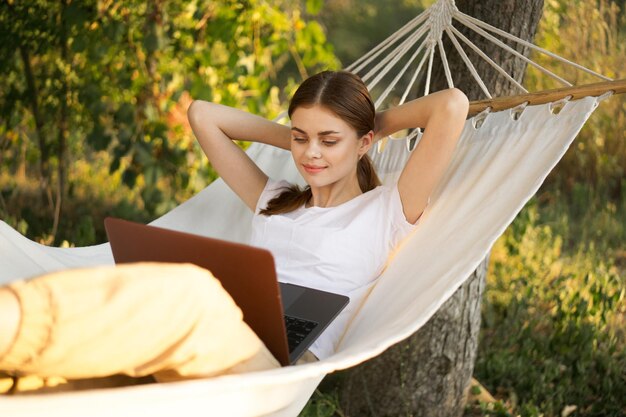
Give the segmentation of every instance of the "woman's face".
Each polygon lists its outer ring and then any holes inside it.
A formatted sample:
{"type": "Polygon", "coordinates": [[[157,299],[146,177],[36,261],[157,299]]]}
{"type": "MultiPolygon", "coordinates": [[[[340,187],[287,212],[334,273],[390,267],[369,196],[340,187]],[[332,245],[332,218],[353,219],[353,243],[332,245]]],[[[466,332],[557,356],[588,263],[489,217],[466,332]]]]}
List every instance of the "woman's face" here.
{"type": "Polygon", "coordinates": [[[291,120],[291,150],[293,159],[299,171],[309,185],[313,187],[320,187],[334,183],[350,175],[355,175],[359,158],[369,147],[366,140],[357,137],[355,129],[325,107],[316,105],[311,107],[299,107],[292,113],[291,120]]]}

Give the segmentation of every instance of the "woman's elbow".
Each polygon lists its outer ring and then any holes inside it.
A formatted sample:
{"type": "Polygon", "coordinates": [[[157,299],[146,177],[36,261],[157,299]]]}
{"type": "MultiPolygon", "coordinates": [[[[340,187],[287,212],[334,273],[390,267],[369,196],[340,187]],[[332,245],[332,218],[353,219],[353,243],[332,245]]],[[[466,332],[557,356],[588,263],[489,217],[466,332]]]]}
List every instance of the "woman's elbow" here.
{"type": "Polygon", "coordinates": [[[187,116],[190,123],[196,122],[209,123],[218,121],[222,112],[222,107],[218,104],[204,100],[198,99],[194,99],[188,108],[187,112],[187,116]]]}
{"type": "Polygon", "coordinates": [[[468,97],[460,89],[456,88],[450,88],[448,91],[449,96],[447,102],[447,108],[456,114],[462,114],[465,118],[468,113],[470,103],[468,97]]]}
{"type": "Polygon", "coordinates": [[[191,125],[198,122],[202,118],[206,117],[207,109],[209,103],[203,100],[193,100],[188,108],[187,113],[187,117],[191,125]],[[204,117],[202,115],[204,112],[204,117]]]}

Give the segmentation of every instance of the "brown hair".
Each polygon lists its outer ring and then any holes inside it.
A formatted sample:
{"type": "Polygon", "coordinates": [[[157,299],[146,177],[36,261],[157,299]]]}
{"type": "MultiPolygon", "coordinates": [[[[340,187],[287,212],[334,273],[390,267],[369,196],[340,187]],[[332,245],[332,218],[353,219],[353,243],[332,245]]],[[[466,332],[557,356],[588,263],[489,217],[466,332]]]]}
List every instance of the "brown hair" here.
{"type": "MultiPolygon", "coordinates": [[[[330,110],[356,130],[358,138],[375,129],[375,109],[368,90],[360,78],[356,75],[346,71],[323,71],[305,80],[296,91],[289,105],[288,113],[290,118],[297,108],[304,106],[320,105],[330,110]]],[[[268,202],[267,208],[261,210],[259,214],[270,215],[290,212],[305,204],[313,196],[309,185],[302,190],[298,185],[292,185],[280,194],[268,202]]],[[[369,156],[365,153],[357,164],[357,176],[360,188],[363,193],[369,191],[381,184],[369,156]]]]}

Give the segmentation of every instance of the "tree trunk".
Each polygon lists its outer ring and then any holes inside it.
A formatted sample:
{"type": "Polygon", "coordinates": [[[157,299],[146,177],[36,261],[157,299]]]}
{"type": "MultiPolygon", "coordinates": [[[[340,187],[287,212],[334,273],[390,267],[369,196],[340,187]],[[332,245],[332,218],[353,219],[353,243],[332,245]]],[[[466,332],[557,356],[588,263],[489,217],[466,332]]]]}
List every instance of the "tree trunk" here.
{"type": "MultiPolygon", "coordinates": [[[[431,319],[426,325],[406,340],[392,347],[379,356],[359,366],[344,372],[340,379],[340,396],[341,408],[346,416],[460,416],[463,411],[476,357],[480,324],[480,307],[489,258],[488,254],[479,267],[431,319]]],[[[532,43],[543,8],[543,0],[456,0],[458,10],[532,43]]],[[[516,80],[521,83],[526,67],[526,63],[476,34],[464,29],[455,21],[456,27],[516,80]]],[[[444,46],[455,86],[465,92],[471,100],[486,98],[447,37],[444,35],[444,46]]],[[[517,92],[510,82],[468,48],[463,48],[491,93],[495,96],[509,95],[517,92]]],[[[430,92],[448,88],[443,68],[440,64],[433,67],[433,76],[430,92]]],[[[506,43],[524,55],[528,56],[528,48],[517,46],[508,41],[506,43]]],[[[417,91],[424,92],[423,84],[417,91]]]]}
{"type": "Polygon", "coordinates": [[[52,212],[54,207],[49,186],[50,184],[49,157],[49,146],[46,141],[43,130],[44,128],[44,122],[40,112],[38,103],[39,97],[36,83],[31,64],[30,53],[25,45],[20,45],[19,48],[24,68],[25,76],[27,82],[28,92],[28,100],[33,116],[35,124],[35,130],[37,134],[40,156],[39,166],[40,170],[40,187],[44,200],[47,196],[47,202],[52,212]]]}
{"type": "MultiPolygon", "coordinates": [[[[68,134],[68,113],[69,89],[68,85],[69,81],[64,67],[59,74],[59,78],[62,85],[60,96],[60,111],[58,123],[58,136],[57,157],[58,161],[57,172],[57,177],[56,196],[52,230],[51,234],[54,240],[57,234],[61,215],[63,201],[65,197],[66,167],[67,167],[66,154],[66,146],[68,134]]],[[[58,24],[60,25],[59,38],[61,53],[61,61],[63,66],[70,65],[68,45],[67,23],[64,18],[66,10],[68,6],[68,0],[62,0],[61,5],[61,9],[58,18],[58,24]]]]}

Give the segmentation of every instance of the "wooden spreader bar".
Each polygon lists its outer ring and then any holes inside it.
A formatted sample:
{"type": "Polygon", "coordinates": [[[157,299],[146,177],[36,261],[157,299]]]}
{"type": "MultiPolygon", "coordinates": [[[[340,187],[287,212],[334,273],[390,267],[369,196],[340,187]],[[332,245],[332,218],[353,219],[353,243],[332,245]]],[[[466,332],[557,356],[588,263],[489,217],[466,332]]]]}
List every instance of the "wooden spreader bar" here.
{"type": "Polygon", "coordinates": [[[609,91],[618,94],[626,93],[626,79],[621,80],[608,81],[578,86],[560,88],[525,94],[495,98],[486,100],[471,101],[468,117],[471,117],[491,106],[491,111],[498,111],[513,108],[528,101],[528,105],[544,104],[560,100],[571,95],[570,101],[590,96],[599,96],[609,91]]]}

